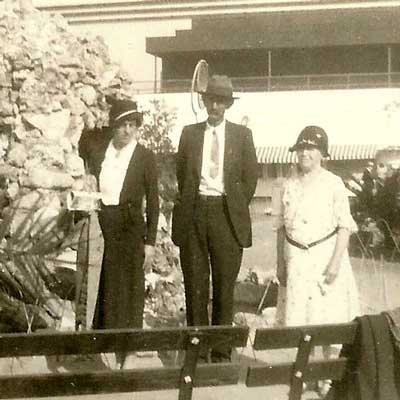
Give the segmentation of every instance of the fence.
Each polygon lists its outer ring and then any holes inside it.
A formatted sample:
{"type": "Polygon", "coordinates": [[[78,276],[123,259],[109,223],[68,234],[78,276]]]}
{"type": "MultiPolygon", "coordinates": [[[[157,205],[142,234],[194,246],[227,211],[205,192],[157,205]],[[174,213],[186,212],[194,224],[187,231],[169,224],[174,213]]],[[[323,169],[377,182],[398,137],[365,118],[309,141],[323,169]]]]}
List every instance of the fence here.
{"type": "MultiPolygon", "coordinates": [[[[318,90],[349,89],[372,88],[393,88],[400,87],[400,72],[393,72],[391,73],[359,73],[315,75],[266,76],[246,77],[232,77],[233,86],[237,92],[287,91],[294,90],[318,90]]],[[[137,94],[156,93],[175,93],[190,92],[191,88],[191,79],[168,79],[160,82],[148,81],[138,81],[134,82],[137,94]]]]}

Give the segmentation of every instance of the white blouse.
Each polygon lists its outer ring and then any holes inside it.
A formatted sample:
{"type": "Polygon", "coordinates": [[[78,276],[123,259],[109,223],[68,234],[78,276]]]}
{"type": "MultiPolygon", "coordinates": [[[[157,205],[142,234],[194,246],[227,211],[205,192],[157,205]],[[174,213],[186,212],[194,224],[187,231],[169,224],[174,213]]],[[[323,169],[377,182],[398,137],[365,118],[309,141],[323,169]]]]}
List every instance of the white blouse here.
{"type": "Polygon", "coordinates": [[[120,150],[116,149],[111,141],[108,146],[101,166],[101,170],[99,178],[99,186],[102,198],[102,202],[106,205],[118,205],[119,201],[120,195],[127,171],[128,167],[137,143],[134,139],[120,150]]]}

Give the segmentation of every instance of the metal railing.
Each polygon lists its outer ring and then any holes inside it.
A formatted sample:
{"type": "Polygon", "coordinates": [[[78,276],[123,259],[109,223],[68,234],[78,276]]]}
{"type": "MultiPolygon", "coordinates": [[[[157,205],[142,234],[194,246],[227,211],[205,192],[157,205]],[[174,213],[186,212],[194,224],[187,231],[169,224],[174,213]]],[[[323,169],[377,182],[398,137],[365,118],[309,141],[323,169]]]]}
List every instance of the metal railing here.
{"type": "MultiPolygon", "coordinates": [[[[242,77],[233,77],[232,80],[236,92],[252,92],[275,91],[308,90],[356,89],[365,88],[387,88],[400,87],[400,72],[392,73],[372,73],[330,74],[272,76],[242,77]]],[[[165,80],[160,82],[148,81],[135,81],[134,84],[137,94],[156,93],[176,93],[189,92],[191,89],[191,79],[178,79],[176,80],[165,80]]]]}

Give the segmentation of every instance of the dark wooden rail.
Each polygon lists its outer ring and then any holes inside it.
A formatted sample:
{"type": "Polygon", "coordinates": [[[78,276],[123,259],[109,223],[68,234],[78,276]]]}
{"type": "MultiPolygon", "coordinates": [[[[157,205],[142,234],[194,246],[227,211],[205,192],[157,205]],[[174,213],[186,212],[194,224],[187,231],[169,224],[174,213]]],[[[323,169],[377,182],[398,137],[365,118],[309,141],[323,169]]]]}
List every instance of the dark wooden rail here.
{"type": "Polygon", "coordinates": [[[294,327],[257,329],[254,344],[254,350],[286,349],[297,348],[297,354],[294,362],[276,363],[267,363],[263,365],[250,366],[247,371],[246,386],[251,387],[281,384],[290,384],[289,400],[300,400],[302,392],[303,382],[324,379],[331,379],[336,380],[341,379],[346,367],[347,359],[343,357],[329,360],[310,360],[310,353],[314,346],[333,344],[349,344],[353,343],[358,325],[354,322],[346,324],[321,325],[294,327]]]}
{"type": "Polygon", "coordinates": [[[46,356],[57,355],[86,354],[121,352],[172,350],[185,350],[185,358],[182,366],[123,370],[113,370],[86,372],[46,374],[12,375],[0,376],[0,398],[30,398],[52,396],[92,394],[159,390],[164,389],[179,389],[179,400],[191,399],[193,387],[237,384],[239,377],[239,365],[234,363],[204,364],[197,365],[199,351],[203,348],[212,348],[222,343],[235,347],[246,347],[248,328],[240,327],[221,326],[219,327],[174,328],[143,330],[103,330],[82,332],[56,333],[8,334],[0,335],[0,357],[12,357],[42,355],[46,356]]]}

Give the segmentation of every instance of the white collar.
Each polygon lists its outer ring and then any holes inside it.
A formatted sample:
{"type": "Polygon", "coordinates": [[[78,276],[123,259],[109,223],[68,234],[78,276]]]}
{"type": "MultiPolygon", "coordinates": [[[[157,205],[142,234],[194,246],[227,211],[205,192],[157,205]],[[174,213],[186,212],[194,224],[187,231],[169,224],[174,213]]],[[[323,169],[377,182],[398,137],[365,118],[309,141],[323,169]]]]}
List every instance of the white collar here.
{"type": "Polygon", "coordinates": [[[137,145],[137,141],[133,138],[130,142],[119,150],[115,148],[112,139],[108,147],[107,152],[107,153],[115,158],[119,158],[120,159],[128,157],[130,158],[137,145]]]}
{"type": "Polygon", "coordinates": [[[225,130],[226,122],[225,118],[224,118],[221,123],[216,126],[213,126],[208,123],[208,120],[206,123],[206,130],[213,131],[215,130],[217,134],[224,134],[225,130]]]}

